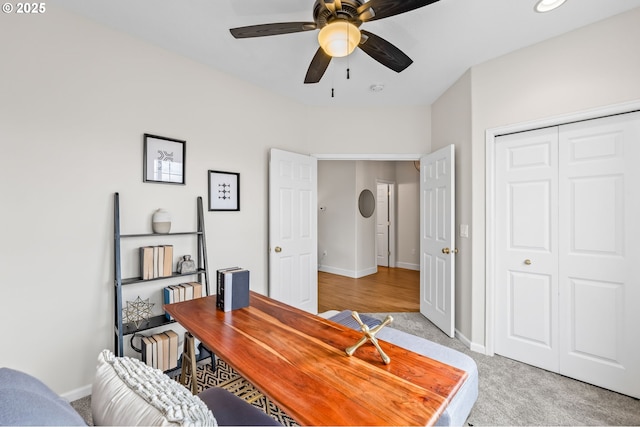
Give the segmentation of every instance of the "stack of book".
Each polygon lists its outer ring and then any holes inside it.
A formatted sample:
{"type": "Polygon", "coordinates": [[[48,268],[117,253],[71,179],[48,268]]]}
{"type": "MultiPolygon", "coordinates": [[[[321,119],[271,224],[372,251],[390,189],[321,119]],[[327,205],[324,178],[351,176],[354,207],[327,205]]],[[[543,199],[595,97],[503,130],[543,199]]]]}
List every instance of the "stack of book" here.
{"type": "Polygon", "coordinates": [[[142,337],[142,360],[148,365],[161,370],[165,371],[176,368],[178,363],[178,334],[172,330],[167,331],[149,336],[142,337]]]}
{"type": "Polygon", "coordinates": [[[237,267],[232,267],[223,269],[217,270],[216,295],[216,304],[218,309],[225,311],[229,311],[249,306],[250,275],[248,270],[237,267]]]}
{"type": "Polygon", "coordinates": [[[150,246],[140,247],[140,276],[143,280],[147,280],[162,277],[167,277],[172,275],[173,255],[173,245],[163,245],[161,246],[150,246]]]}
{"type": "MultiPolygon", "coordinates": [[[[191,282],[187,283],[184,283],[168,286],[163,289],[163,296],[164,304],[169,304],[186,301],[193,299],[202,297],[202,284],[198,282],[191,282]]],[[[172,320],[170,314],[165,311],[165,315],[167,319],[172,320]]]]}

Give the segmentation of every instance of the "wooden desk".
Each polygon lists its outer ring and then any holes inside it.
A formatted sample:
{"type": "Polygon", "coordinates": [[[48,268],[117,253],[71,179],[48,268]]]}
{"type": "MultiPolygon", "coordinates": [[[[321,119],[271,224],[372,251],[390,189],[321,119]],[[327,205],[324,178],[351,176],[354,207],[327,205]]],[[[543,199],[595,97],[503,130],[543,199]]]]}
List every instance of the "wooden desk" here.
{"type": "Polygon", "coordinates": [[[215,295],[165,306],[166,310],[191,333],[299,423],[303,425],[433,425],[466,378],[466,372],[380,340],[381,346],[391,359],[390,365],[384,365],[373,346],[368,343],[359,348],[351,358],[343,350],[361,337],[359,332],[252,292],[249,307],[228,312],[217,310],[215,306],[215,295]]]}

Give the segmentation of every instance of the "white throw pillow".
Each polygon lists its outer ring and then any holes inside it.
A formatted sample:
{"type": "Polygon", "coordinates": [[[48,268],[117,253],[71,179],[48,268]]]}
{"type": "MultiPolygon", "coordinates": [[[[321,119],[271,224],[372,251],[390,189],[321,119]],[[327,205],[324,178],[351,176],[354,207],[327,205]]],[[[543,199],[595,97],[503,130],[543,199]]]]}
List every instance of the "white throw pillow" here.
{"type": "Polygon", "coordinates": [[[91,402],[94,425],[146,425],[169,426],[173,425],[196,426],[217,426],[216,421],[212,413],[201,399],[191,394],[189,390],[157,369],[151,367],[137,359],[126,357],[116,357],[110,350],[104,350],[99,354],[95,379],[93,384],[91,402]]]}

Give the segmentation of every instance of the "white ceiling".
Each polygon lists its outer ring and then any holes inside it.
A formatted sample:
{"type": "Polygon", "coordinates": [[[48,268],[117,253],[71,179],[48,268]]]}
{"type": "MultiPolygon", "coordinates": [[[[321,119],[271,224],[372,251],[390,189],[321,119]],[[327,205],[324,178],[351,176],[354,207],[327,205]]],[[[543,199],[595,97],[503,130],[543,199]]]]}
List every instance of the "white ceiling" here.
{"type": "Polygon", "coordinates": [[[334,59],[318,84],[303,84],[307,68],[317,49],[317,31],[239,40],[230,35],[228,28],[276,22],[312,21],[312,0],[57,0],[57,5],[244,80],[308,105],[375,106],[429,105],[435,100],[470,67],[521,48],[640,6],[640,0],[569,0],[557,10],[543,14],[533,12],[534,0],[444,0],[407,13],[363,24],[363,28],[391,42],[413,59],[414,63],[400,74],[389,70],[358,49],[350,57],[334,59]],[[372,84],[383,84],[385,90],[375,93],[369,89],[372,84]],[[350,70],[350,80],[345,79],[347,66],[350,70]]]}

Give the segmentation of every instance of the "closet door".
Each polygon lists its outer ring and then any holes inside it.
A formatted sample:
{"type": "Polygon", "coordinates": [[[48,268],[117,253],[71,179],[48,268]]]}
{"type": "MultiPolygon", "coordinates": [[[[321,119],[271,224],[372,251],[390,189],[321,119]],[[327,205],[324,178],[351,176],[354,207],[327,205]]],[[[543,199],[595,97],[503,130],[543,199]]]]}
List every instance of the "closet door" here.
{"type": "Polygon", "coordinates": [[[496,280],[495,353],[552,371],[558,371],[558,275],[557,215],[558,207],[558,166],[557,161],[558,131],[556,127],[498,137],[495,144],[496,248],[496,280]]]}
{"type": "Polygon", "coordinates": [[[565,375],[636,397],[640,397],[640,341],[638,333],[640,321],[640,112],[560,126],[559,222],[560,252],[559,269],[560,289],[560,372],[565,375]]]}

